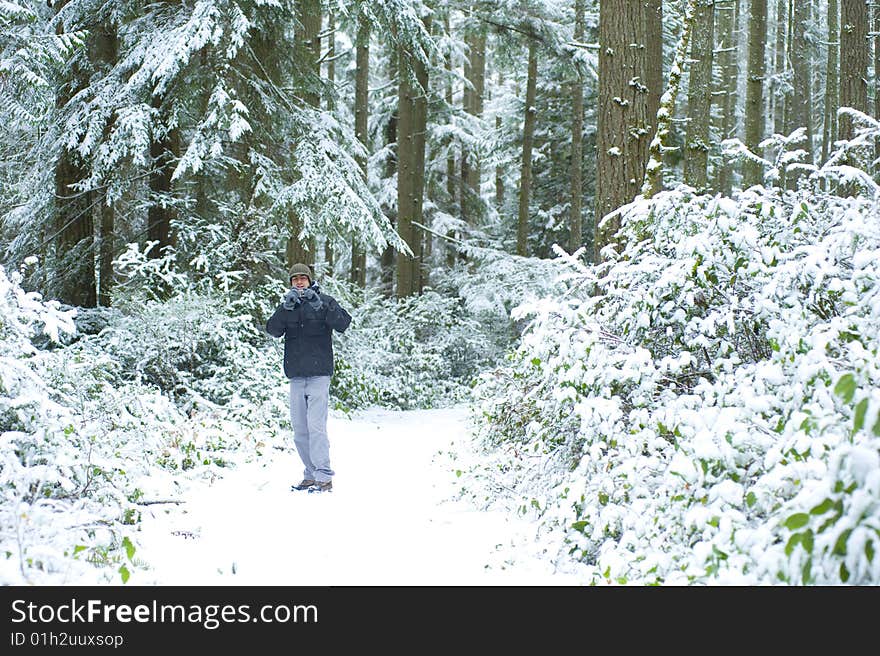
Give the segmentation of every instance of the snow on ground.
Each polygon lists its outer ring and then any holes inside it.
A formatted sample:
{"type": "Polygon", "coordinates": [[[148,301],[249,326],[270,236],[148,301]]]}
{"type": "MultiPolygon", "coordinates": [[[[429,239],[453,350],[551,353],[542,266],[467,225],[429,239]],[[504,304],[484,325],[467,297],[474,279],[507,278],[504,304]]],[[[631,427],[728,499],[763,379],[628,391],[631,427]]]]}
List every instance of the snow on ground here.
{"type": "Polygon", "coordinates": [[[145,564],[132,574],[131,585],[288,585],[292,586],[475,585],[577,585],[573,576],[555,572],[551,559],[536,539],[536,526],[525,519],[495,511],[479,510],[456,495],[455,462],[474,455],[468,446],[466,408],[458,408],[410,411],[370,410],[348,417],[332,413],[328,425],[335,478],[333,492],[320,494],[291,491],[290,486],[301,479],[302,467],[291,440],[287,450],[267,449],[263,456],[224,470],[226,476],[188,488],[183,505],[147,505],[137,537],[137,559],[145,564]]]}

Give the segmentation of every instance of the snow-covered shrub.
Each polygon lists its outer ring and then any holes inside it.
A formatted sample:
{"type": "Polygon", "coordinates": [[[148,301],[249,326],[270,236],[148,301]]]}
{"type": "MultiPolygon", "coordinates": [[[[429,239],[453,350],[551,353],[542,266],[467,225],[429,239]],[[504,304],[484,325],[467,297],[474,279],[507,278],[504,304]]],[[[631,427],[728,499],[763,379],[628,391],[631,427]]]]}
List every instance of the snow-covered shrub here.
{"type": "Polygon", "coordinates": [[[523,297],[535,297],[561,291],[563,286],[556,283],[552,275],[554,264],[534,258],[523,258],[488,249],[470,249],[471,264],[458,266],[436,278],[434,286],[421,294],[403,299],[387,298],[368,290],[365,299],[361,290],[354,290],[337,280],[327,289],[352,312],[352,324],[345,333],[337,337],[337,364],[332,386],[332,394],[345,407],[354,408],[376,405],[408,409],[436,407],[467,398],[477,375],[499,363],[518,336],[517,327],[510,319],[509,312],[523,297]],[[479,272],[476,276],[469,267],[479,272]]]}
{"type": "Polygon", "coordinates": [[[531,320],[510,363],[486,374],[476,389],[479,401],[478,434],[495,457],[472,480],[480,481],[487,504],[513,487],[522,512],[538,512],[545,527],[557,537],[561,560],[579,563],[591,582],[677,583],[880,583],[880,404],[880,208],[874,199],[805,192],[781,192],[754,188],[733,199],[694,195],[684,187],[626,207],[623,236],[627,247],[599,266],[575,266],[565,257],[557,269],[568,288],[566,295],[521,305],[517,315],[531,320]]]}
{"type": "Polygon", "coordinates": [[[336,367],[332,390],[335,397],[346,406],[353,408],[375,405],[403,408],[423,408],[439,406],[462,399],[469,392],[473,376],[491,361],[493,351],[475,319],[465,310],[460,299],[447,297],[430,290],[421,295],[400,299],[371,296],[351,311],[352,323],[349,329],[337,338],[336,367]]]}
{"type": "Polygon", "coordinates": [[[216,296],[194,292],[183,292],[163,301],[151,300],[121,315],[97,335],[82,339],[76,346],[92,353],[106,353],[112,358],[111,371],[119,381],[133,381],[157,388],[170,395],[182,405],[203,399],[215,404],[225,404],[235,397],[241,396],[252,401],[262,401],[268,397],[266,390],[277,376],[277,363],[268,361],[270,353],[265,344],[260,349],[252,343],[253,336],[248,334],[255,331],[251,317],[231,314],[223,299],[216,296]]]}
{"type": "MultiPolygon", "coordinates": [[[[164,501],[168,490],[159,484],[172,472],[186,472],[187,476],[200,477],[226,465],[232,450],[252,452],[241,447],[242,431],[230,427],[228,420],[209,411],[186,415],[155,388],[121,380],[119,362],[84,336],[74,336],[71,344],[63,347],[61,336],[75,333],[73,311],[62,311],[55,301],[44,302],[38,294],[21,290],[19,273],[8,276],[0,266],[0,555],[0,582],[6,583],[123,582],[137,569],[148,566],[137,558],[137,525],[144,502],[164,501]],[[48,338],[56,345],[51,349],[36,348],[48,338]]],[[[177,493],[185,494],[185,480],[180,479],[177,493]]]]}

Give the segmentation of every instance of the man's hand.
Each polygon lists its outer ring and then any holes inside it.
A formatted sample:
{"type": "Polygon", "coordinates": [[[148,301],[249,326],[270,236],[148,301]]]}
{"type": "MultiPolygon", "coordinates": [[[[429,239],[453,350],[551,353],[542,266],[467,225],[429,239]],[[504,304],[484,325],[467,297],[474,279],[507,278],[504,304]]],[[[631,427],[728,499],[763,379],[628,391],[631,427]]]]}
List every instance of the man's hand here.
{"type": "Polygon", "coordinates": [[[284,298],[283,304],[284,310],[292,310],[296,308],[301,302],[301,297],[298,289],[292,287],[286,294],[284,298]]]}
{"type": "Polygon", "coordinates": [[[303,291],[302,296],[303,300],[308,303],[313,310],[318,311],[322,306],[322,301],[320,297],[314,290],[315,289],[307,288],[303,291]]]}

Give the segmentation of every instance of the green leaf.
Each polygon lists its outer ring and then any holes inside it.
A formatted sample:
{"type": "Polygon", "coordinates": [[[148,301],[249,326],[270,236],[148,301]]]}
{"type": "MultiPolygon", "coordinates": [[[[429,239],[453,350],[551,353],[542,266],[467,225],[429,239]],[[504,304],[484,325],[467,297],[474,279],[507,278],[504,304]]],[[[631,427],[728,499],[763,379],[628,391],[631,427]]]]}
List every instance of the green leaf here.
{"type": "Polygon", "coordinates": [[[128,537],[126,536],[122,542],[122,546],[125,548],[128,559],[131,561],[136,549],[128,537]]]}
{"type": "Polygon", "coordinates": [[[853,433],[858,432],[864,426],[868,403],[868,398],[866,397],[861,400],[855,407],[854,418],[853,433]]]}
{"type": "Polygon", "coordinates": [[[794,533],[789,539],[784,549],[786,556],[790,556],[794,549],[802,540],[803,534],[799,533],[794,533]]]}
{"type": "Polygon", "coordinates": [[[842,556],[847,554],[846,545],[847,541],[852,529],[847,529],[841,533],[836,542],[833,549],[833,554],[842,556]]]}
{"type": "Polygon", "coordinates": [[[813,534],[812,530],[808,530],[803,534],[802,545],[806,552],[811,554],[813,550],[813,534]]]}
{"type": "Polygon", "coordinates": [[[745,500],[748,507],[753,507],[757,501],[757,497],[751,490],[746,496],[745,500]]]}
{"type": "Polygon", "coordinates": [[[839,379],[834,389],[834,393],[841,397],[846,403],[850,403],[854,397],[857,387],[855,379],[851,373],[847,373],[839,379]]]}
{"type": "Polygon", "coordinates": [[[88,548],[84,545],[75,545],[73,552],[73,555],[75,555],[87,549],[88,548]]]}
{"type": "Polygon", "coordinates": [[[824,501],[810,510],[810,514],[816,515],[820,515],[825,513],[832,509],[835,503],[830,499],[826,498],[824,501]]]}
{"type": "Polygon", "coordinates": [[[571,528],[578,531],[583,533],[588,523],[587,521],[579,521],[572,523],[571,528]]]}
{"type": "Polygon", "coordinates": [[[797,513],[785,519],[784,525],[791,530],[795,530],[801,528],[809,523],[809,515],[805,513],[797,513]]]}
{"type": "Polygon", "coordinates": [[[123,564],[118,570],[121,576],[123,584],[127,583],[127,582],[130,577],[130,573],[126,567],[123,564]]]}
{"type": "Polygon", "coordinates": [[[810,583],[812,579],[811,574],[812,562],[812,558],[808,558],[804,564],[802,570],[802,582],[805,586],[810,583]]]}

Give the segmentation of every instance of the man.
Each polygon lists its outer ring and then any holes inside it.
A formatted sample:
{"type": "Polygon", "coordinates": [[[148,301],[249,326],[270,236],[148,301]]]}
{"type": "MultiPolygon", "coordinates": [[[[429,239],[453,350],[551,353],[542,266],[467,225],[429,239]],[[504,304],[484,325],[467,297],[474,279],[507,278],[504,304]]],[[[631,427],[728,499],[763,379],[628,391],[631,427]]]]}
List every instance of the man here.
{"type": "Polygon", "coordinates": [[[327,428],[329,389],[334,366],[331,331],[344,332],[351,322],[351,316],[331,296],[321,293],[308,266],[299,262],[291,268],[289,278],[291,288],[266,324],[266,331],[274,337],[285,337],[283,366],[285,375],[290,381],[290,415],[296,449],[304,465],[303,480],[291,489],[313,492],[331,491],[334,473],[330,464],[327,428]]]}

